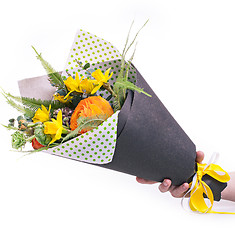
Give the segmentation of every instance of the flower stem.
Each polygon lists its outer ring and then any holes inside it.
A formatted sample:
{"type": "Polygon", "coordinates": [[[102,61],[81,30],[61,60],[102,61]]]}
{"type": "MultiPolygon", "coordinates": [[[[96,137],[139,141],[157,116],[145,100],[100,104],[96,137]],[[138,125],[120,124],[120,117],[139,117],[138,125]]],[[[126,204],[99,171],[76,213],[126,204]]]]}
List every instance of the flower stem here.
{"type": "Polygon", "coordinates": [[[28,123],[27,126],[28,128],[38,126],[36,125],[41,125],[43,123],[41,122],[37,122],[35,123],[28,123]]]}
{"type": "Polygon", "coordinates": [[[110,93],[113,95],[112,96],[116,98],[117,96],[115,92],[113,90],[108,82],[107,83],[103,83],[103,87],[110,93]]]}
{"type": "Polygon", "coordinates": [[[70,128],[64,125],[62,125],[63,129],[62,132],[63,134],[67,134],[72,130],[68,129],[70,128]]]}
{"type": "Polygon", "coordinates": [[[35,135],[33,135],[31,136],[25,140],[28,142],[31,142],[35,137],[35,135]]]}
{"type": "Polygon", "coordinates": [[[87,69],[84,69],[84,66],[80,63],[82,62],[79,62],[76,58],[75,60],[81,68],[87,72],[91,75],[93,74],[87,69]]]}

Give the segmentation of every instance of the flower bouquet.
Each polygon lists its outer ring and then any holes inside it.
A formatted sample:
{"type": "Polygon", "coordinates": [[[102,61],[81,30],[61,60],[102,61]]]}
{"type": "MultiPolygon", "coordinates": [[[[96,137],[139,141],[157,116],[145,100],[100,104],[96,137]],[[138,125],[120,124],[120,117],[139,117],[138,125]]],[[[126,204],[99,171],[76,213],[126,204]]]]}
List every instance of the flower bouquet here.
{"type": "Polygon", "coordinates": [[[191,190],[193,193],[190,199],[190,207],[193,211],[210,212],[214,200],[220,200],[222,190],[226,187],[229,177],[226,172],[224,179],[215,174],[219,171],[225,172],[216,165],[212,164],[203,167],[195,163],[196,155],[196,148],[194,144],[171,115],[132,63],[135,50],[128,61],[125,60],[127,53],[134,44],[139,31],[129,45],[129,33],[122,54],[109,42],[83,30],[79,30],[72,45],[64,72],[56,72],[46,60],[33,48],[48,75],[19,81],[19,86],[21,97],[15,97],[9,93],[3,92],[7,102],[23,114],[16,119],[11,119],[7,128],[15,131],[12,135],[12,147],[21,151],[27,142],[31,143],[33,148],[32,152],[41,151],[63,157],[98,165],[107,168],[143,178],[160,182],[167,178],[171,179],[174,185],[179,185],[185,182],[192,182],[191,190]],[[204,195],[210,199],[210,207],[205,202],[204,195]],[[14,126],[17,120],[19,126],[14,126]]]}

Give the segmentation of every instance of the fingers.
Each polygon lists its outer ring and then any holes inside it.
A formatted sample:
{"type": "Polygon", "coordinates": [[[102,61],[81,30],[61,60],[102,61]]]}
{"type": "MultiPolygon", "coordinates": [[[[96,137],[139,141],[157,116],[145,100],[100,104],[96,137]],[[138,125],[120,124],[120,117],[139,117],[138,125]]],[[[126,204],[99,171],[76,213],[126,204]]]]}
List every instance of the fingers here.
{"type": "Polygon", "coordinates": [[[196,156],[196,162],[201,163],[202,163],[202,162],[204,158],[204,153],[201,151],[197,151],[196,156]]]}
{"type": "Polygon", "coordinates": [[[153,184],[157,182],[149,180],[148,180],[137,177],[136,176],[136,180],[138,183],[145,184],[153,184]]]}
{"type": "Polygon", "coordinates": [[[180,198],[184,196],[189,187],[189,184],[187,183],[182,184],[181,186],[177,187],[174,188],[170,191],[172,196],[176,198],[180,198]]]}
{"type": "MultiPolygon", "coordinates": [[[[170,179],[164,179],[164,181],[160,184],[158,188],[159,188],[160,192],[164,193],[169,191],[173,197],[178,198],[180,198],[184,196],[189,187],[189,184],[187,183],[185,183],[180,186],[173,186],[170,179]]],[[[137,182],[141,183],[142,184],[153,184],[157,182],[149,180],[148,180],[137,177],[136,178],[137,182]]]]}
{"type": "Polygon", "coordinates": [[[168,191],[169,191],[169,190],[171,186],[171,180],[167,179],[163,179],[165,180],[159,185],[159,188],[160,192],[164,193],[168,191]]]}
{"type": "Polygon", "coordinates": [[[164,193],[169,191],[173,197],[178,198],[180,198],[184,196],[189,187],[189,184],[187,183],[185,183],[180,186],[175,186],[171,185],[171,180],[167,179],[163,179],[165,180],[159,185],[159,188],[160,192],[164,193]]]}
{"type": "MultiPolygon", "coordinates": [[[[178,198],[179,198],[183,197],[189,188],[189,184],[187,183],[185,183],[180,186],[173,186],[171,180],[169,179],[164,179],[164,180],[159,186],[159,188],[160,192],[164,193],[169,191],[173,197],[178,198]]],[[[197,151],[196,156],[196,162],[201,163],[203,163],[202,162],[204,158],[204,153],[201,151],[197,151]]],[[[149,180],[148,180],[137,177],[136,178],[137,182],[141,183],[142,184],[153,184],[157,182],[149,180]]]]}

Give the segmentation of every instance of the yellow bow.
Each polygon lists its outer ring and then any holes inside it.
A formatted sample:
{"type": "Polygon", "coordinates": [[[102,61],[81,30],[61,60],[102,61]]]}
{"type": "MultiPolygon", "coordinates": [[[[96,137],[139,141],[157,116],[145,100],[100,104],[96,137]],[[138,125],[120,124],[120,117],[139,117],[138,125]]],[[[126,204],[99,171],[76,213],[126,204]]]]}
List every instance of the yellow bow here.
{"type": "MultiPolygon", "coordinates": [[[[202,179],[202,177],[206,174],[223,183],[228,182],[230,179],[230,175],[219,166],[215,164],[201,164],[197,163],[197,167],[198,167],[196,174],[190,184],[191,190],[190,194],[189,205],[192,211],[196,211],[202,213],[226,213],[224,212],[216,212],[211,210],[213,205],[214,199],[213,193],[212,192],[210,188],[202,179]],[[210,202],[210,206],[207,205],[204,198],[203,194],[205,194],[209,200],[210,202]]],[[[229,212],[226,214],[235,214],[235,213],[229,213],[229,212]]]]}

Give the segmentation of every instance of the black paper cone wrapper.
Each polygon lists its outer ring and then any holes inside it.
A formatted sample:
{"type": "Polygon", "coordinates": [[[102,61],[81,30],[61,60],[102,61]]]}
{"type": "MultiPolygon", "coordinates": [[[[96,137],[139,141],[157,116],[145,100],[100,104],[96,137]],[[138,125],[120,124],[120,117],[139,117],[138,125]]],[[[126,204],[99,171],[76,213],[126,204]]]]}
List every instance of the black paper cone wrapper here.
{"type": "MultiPolygon", "coordinates": [[[[152,95],[152,98],[137,92],[129,91],[124,104],[118,116],[117,135],[116,147],[112,161],[107,164],[95,165],[140,177],[149,180],[160,182],[166,179],[171,179],[173,185],[180,185],[185,182],[190,182],[197,169],[195,164],[196,156],[196,149],[195,145],[171,115],[144,79],[136,68],[136,85],[142,88],[148,93],[152,95]]],[[[42,76],[37,78],[27,79],[19,82],[20,91],[22,96],[32,97],[44,99],[50,99],[56,89],[50,86],[46,76],[42,76]],[[39,81],[44,88],[36,88],[39,81]]],[[[228,185],[225,183],[221,183],[207,175],[202,178],[210,187],[214,195],[215,200],[220,200],[222,190],[228,185]]]]}
{"type": "MultiPolygon", "coordinates": [[[[173,185],[180,185],[185,182],[189,182],[196,171],[196,166],[195,162],[196,156],[196,149],[195,145],[171,115],[144,79],[137,70],[137,80],[136,85],[142,88],[148,93],[152,95],[151,97],[135,92],[129,91],[125,102],[119,114],[116,148],[112,162],[101,166],[102,167],[118,171],[140,177],[149,180],[161,182],[165,179],[171,179],[173,185]]],[[[221,191],[228,185],[225,183],[221,183],[207,175],[204,178],[205,182],[210,186],[216,201],[220,200],[221,196],[221,191]]]]}

